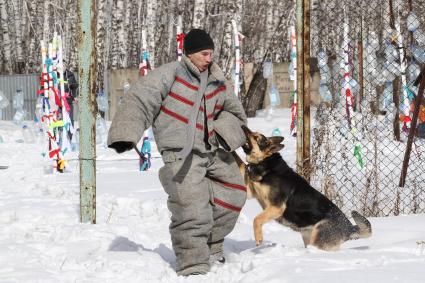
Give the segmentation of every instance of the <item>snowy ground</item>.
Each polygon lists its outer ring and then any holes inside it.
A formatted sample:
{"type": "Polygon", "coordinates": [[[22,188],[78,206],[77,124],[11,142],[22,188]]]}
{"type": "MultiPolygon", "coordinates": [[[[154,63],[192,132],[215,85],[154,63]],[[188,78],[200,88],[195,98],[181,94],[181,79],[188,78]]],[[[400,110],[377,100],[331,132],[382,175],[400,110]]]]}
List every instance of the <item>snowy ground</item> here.
{"type": "MultiPolygon", "coordinates": [[[[372,238],[346,242],[338,252],[323,252],[310,247],[304,248],[300,235],[273,222],[264,226],[265,243],[259,247],[255,246],[252,229],[252,220],[261,209],[255,200],[248,200],[242,211],[236,227],[225,242],[226,265],[214,266],[208,275],[185,278],[177,277],[174,270],[175,260],[168,231],[169,215],[166,205],[166,197],[157,178],[157,173],[162,164],[161,158],[154,158],[152,171],[138,172],[138,161],[134,152],[119,155],[108,149],[98,148],[97,177],[97,225],[79,224],[79,167],[76,153],[71,154],[66,174],[45,174],[43,168],[44,162],[36,144],[17,143],[20,132],[12,123],[0,121],[0,134],[4,140],[0,145],[0,165],[9,165],[8,169],[0,170],[0,282],[221,282],[425,282],[425,244],[420,244],[425,238],[425,215],[410,215],[382,218],[370,218],[374,232],[372,238]]],[[[288,135],[289,111],[283,111],[284,116],[270,121],[260,118],[250,119],[249,126],[254,130],[260,130],[269,136],[274,126],[279,126],[286,138],[286,146],[281,152],[291,165],[295,159],[295,140],[288,135]]]]}

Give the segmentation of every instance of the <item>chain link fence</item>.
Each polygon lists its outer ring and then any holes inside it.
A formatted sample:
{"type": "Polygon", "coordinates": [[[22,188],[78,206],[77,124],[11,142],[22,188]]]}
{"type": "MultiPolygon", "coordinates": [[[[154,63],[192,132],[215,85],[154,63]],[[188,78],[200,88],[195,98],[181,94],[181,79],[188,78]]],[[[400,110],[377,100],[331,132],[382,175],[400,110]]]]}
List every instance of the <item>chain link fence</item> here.
{"type": "Polygon", "coordinates": [[[378,0],[366,1],[340,1],[326,0],[313,3],[310,16],[311,52],[310,56],[318,58],[320,74],[320,93],[322,101],[312,116],[311,171],[311,183],[346,212],[356,210],[367,216],[382,216],[425,212],[425,106],[422,101],[416,130],[411,127],[415,99],[419,89],[413,85],[425,60],[425,1],[378,0]],[[399,187],[400,180],[409,134],[411,130],[415,131],[404,187],[399,187]]]}

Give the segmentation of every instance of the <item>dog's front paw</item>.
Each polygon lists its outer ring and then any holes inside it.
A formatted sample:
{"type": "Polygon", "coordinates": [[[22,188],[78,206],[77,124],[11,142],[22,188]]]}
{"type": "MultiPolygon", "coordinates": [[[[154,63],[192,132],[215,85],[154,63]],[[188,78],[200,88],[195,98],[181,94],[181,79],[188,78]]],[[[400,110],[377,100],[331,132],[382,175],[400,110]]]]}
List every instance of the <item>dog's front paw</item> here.
{"type": "Polygon", "coordinates": [[[256,245],[259,246],[263,241],[263,236],[261,231],[255,233],[255,237],[256,245]]]}

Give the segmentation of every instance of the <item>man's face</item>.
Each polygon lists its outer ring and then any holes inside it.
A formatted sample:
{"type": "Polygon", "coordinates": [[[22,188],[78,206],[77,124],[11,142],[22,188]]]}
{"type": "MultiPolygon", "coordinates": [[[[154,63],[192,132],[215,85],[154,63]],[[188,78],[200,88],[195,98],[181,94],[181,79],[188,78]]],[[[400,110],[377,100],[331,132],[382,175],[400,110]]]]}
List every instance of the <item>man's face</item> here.
{"type": "Polygon", "coordinates": [[[212,61],[213,50],[211,49],[204,49],[206,50],[199,51],[199,52],[188,55],[188,57],[191,61],[199,70],[201,72],[205,71],[211,63],[212,61]]]}

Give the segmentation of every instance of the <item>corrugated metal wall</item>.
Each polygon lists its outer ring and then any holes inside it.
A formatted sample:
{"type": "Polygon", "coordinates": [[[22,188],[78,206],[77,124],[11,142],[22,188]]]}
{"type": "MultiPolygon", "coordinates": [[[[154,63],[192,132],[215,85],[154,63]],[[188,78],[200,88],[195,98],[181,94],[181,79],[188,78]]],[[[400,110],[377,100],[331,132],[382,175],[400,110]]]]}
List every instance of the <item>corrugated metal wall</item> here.
{"type": "Polygon", "coordinates": [[[35,112],[34,114],[37,97],[37,91],[39,87],[39,75],[35,74],[26,74],[22,75],[0,75],[0,91],[6,96],[10,103],[7,107],[1,110],[0,120],[12,120],[14,115],[16,111],[12,105],[13,99],[17,89],[22,89],[24,93],[24,107],[27,113],[25,120],[34,120],[35,112]]]}

